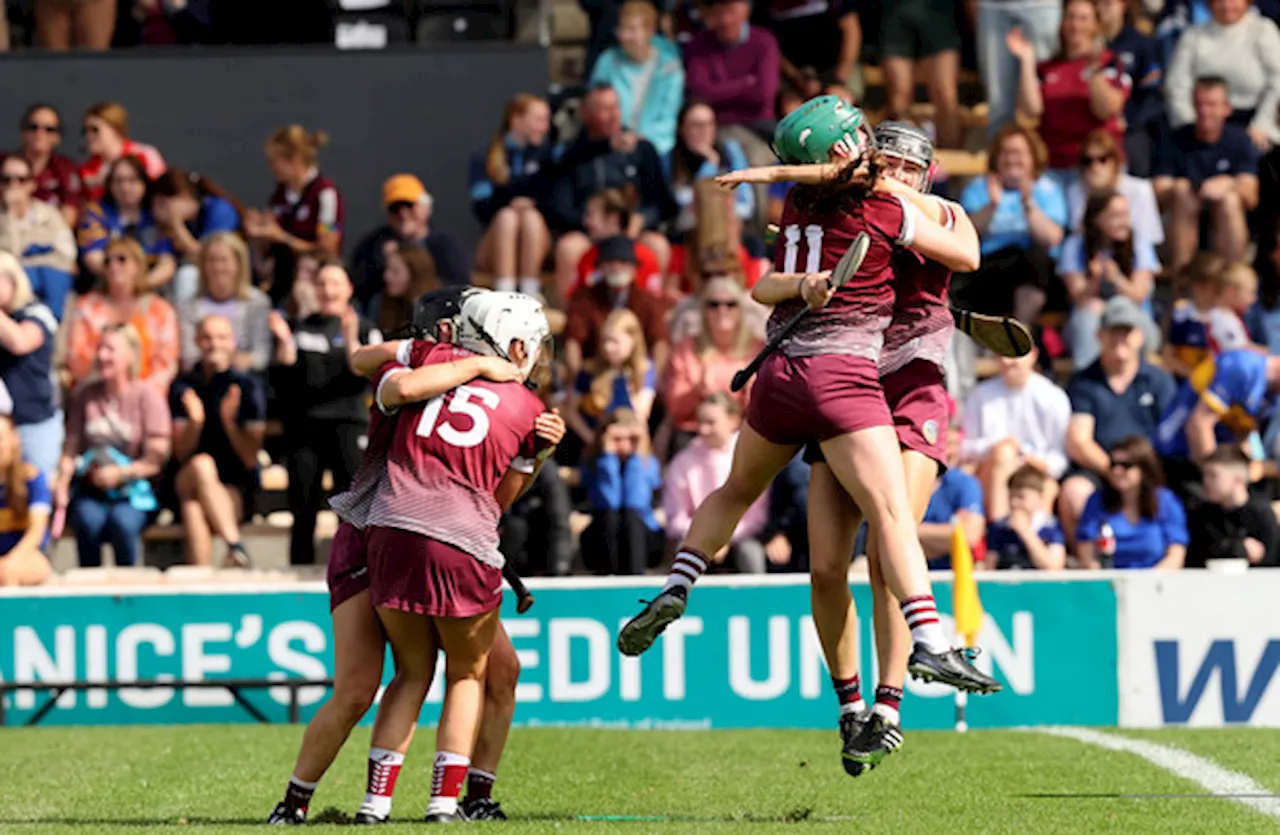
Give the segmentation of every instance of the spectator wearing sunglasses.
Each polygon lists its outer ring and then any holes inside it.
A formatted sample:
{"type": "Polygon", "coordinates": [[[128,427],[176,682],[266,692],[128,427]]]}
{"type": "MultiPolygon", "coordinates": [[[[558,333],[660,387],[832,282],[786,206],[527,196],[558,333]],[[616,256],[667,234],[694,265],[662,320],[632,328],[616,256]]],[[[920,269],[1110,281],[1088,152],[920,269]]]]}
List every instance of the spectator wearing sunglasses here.
{"type": "Polygon", "coordinates": [[[1161,465],[1149,441],[1142,437],[1134,436],[1122,440],[1110,450],[1110,467],[1103,486],[1089,498],[1080,519],[1077,552],[1082,568],[1114,567],[1118,569],[1149,568],[1176,570],[1183,568],[1189,536],[1183,505],[1171,490],[1165,489],[1161,465]]]}
{"type": "Polygon", "coordinates": [[[68,226],[74,228],[84,200],[83,188],[76,162],[56,152],[62,141],[62,121],[60,113],[51,104],[37,103],[29,106],[21,119],[21,151],[17,154],[27,161],[35,181],[34,198],[48,203],[61,211],[68,226]]]}
{"type": "Polygon", "coordinates": [[[1100,129],[1091,132],[1086,138],[1079,158],[1079,179],[1067,186],[1068,232],[1081,232],[1086,203],[1090,197],[1112,190],[1126,198],[1131,212],[1132,225],[1136,235],[1158,247],[1165,241],[1165,233],[1151,181],[1124,172],[1121,150],[1115,139],[1109,132],[1100,129]]]}
{"type": "Polygon", "coordinates": [[[62,214],[53,206],[34,198],[36,183],[29,164],[23,156],[13,155],[0,163],[0,250],[13,255],[25,270],[35,294],[50,310],[59,321],[62,317],[67,297],[72,285],[76,258],[75,239],[62,214]]]}
{"type": "Polygon", "coordinates": [[[135,157],[122,157],[110,165],[107,193],[101,200],[88,206],[82,216],[77,234],[83,265],[90,274],[101,277],[104,273],[107,242],[124,237],[137,241],[146,255],[148,264],[147,283],[150,290],[159,290],[168,286],[176,273],[177,265],[172,242],[160,229],[151,210],[151,184],[143,163],[135,157]]]}
{"type": "Polygon", "coordinates": [[[732,376],[758,352],[762,342],[745,315],[745,293],[740,284],[729,278],[719,277],[708,280],[703,286],[700,303],[700,329],[674,346],[667,369],[662,373],[663,401],[667,407],[663,425],[658,434],[663,449],[678,452],[697,434],[699,405],[709,396],[726,393],[736,402],[738,410],[744,408],[750,391],[750,382],[741,392],[729,393],[732,376]]]}

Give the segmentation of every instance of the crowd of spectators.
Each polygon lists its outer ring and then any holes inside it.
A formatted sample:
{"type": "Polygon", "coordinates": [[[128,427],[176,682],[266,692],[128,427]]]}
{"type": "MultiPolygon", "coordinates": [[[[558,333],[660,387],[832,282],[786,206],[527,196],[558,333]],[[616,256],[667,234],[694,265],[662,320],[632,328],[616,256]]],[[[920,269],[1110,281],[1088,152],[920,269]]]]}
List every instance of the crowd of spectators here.
{"type": "MultiPolygon", "coordinates": [[[[40,549],[66,529],[84,566],[98,565],[108,544],[118,565],[137,562],[139,534],[167,507],[183,526],[187,559],[195,564],[251,565],[241,529],[260,499],[260,467],[272,456],[287,467],[291,563],[315,563],[317,515],[360,463],[368,424],[369,386],[348,367],[350,351],[404,328],[417,298],[441,286],[484,283],[543,296],[562,340],[547,404],[560,408],[570,429],[557,460],[503,519],[503,550],[528,573],[638,574],[657,568],[686,529],[694,509],[726,476],[747,393],[730,393],[729,378],[761,347],[766,313],[747,292],[769,264],[764,223],[777,216],[786,188],[720,190],[711,177],[773,159],[767,141],[776,120],[813,93],[861,96],[862,23],[856,4],[712,0],[696,6],[582,1],[594,21],[588,70],[572,128],[532,92],[494,106],[495,136],[473,152],[467,176],[481,243],[471,254],[435,219],[430,191],[413,173],[384,172],[385,223],[370,231],[346,229],[342,189],[322,173],[325,133],[290,124],[265,138],[262,194],[231,196],[206,174],[179,169],[181,149],[158,149],[132,138],[124,106],[105,102],[80,115],[89,157],[79,164],[59,154],[65,118],[53,104],[31,105],[0,171],[0,458],[12,530],[0,533],[0,583],[40,582],[49,574],[40,549]]],[[[932,567],[946,568],[957,528],[986,569],[1178,568],[1228,556],[1262,566],[1280,564],[1280,532],[1270,506],[1280,423],[1269,414],[1280,384],[1280,138],[1280,28],[1247,0],[1170,3],[1152,20],[1136,19],[1124,0],[979,1],[971,7],[988,107],[988,173],[966,181],[942,171],[935,187],[964,205],[980,234],[983,267],[954,281],[956,303],[1034,323],[1037,347],[1028,357],[976,363],[963,336],[954,341],[949,459],[919,531],[932,567]]],[[[948,0],[906,0],[881,15],[879,46],[890,116],[910,117],[917,67],[927,82],[940,147],[963,142],[957,92],[963,18],[948,0]]],[[[718,565],[740,572],[807,571],[807,466],[797,458],[742,521],[718,565]]]]}

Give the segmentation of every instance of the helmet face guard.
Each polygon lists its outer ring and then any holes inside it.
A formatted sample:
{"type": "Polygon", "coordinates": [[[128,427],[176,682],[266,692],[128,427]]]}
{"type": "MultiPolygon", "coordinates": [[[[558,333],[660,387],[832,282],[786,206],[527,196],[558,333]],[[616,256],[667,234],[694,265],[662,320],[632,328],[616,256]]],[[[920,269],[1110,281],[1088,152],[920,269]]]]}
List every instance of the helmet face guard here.
{"type": "Polygon", "coordinates": [[[875,133],[876,145],[883,156],[891,160],[895,160],[915,166],[919,172],[919,182],[911,184],[923,193],[929,190],[935,170],[933,155],[933,142],[927,133],[915,125],[901,122],[885,122],[876,127],[875,133]]]}

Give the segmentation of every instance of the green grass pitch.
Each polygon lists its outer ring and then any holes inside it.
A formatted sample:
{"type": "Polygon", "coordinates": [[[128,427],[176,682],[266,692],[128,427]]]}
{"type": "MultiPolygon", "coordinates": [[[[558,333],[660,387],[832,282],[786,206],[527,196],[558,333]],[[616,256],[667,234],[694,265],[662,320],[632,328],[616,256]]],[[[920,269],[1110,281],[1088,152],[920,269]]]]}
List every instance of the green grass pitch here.
{"type": "MultiPolygon", "coordinates": [[[[800,731],[635,732],[574,729],[515,730],[495,793],[514,820],[478,826],[482,832],[523,833],[871,833],[1177,833],[1199,832],[1280,833],[1280,822],[1229,800],[1204,796],[1204,789],[1131,754],[1100,750],[1075,741],[1019,731],[954,733],[908,732],[906,746],[875,771],[854,781],[839,766],[837,733],[800,731]]],[[[0,729],[0,764],[6,777],[0,797],[0,833],[85,833],[184,832],[201,835],[263,832],[262,822],[282,793],[302,731],[298,726],[205,726],[164,728],[0,729]]],[[[1117,732],[1182,748],[1246,775],[1271,792],[1280,791],[1280,731],[1243,729],[1222,731],[1117,732]]],[[[433,732],[423,729],[400,777],[390,833],[420,830],[429,788],[433,732]]],[[[312,815],[332,806],[352,814],[363,797],[368,730],[356,732],[313,800],[312,815]]],[[[337,827],[314,824],[307,831],[335,831],[337,827]]]]}

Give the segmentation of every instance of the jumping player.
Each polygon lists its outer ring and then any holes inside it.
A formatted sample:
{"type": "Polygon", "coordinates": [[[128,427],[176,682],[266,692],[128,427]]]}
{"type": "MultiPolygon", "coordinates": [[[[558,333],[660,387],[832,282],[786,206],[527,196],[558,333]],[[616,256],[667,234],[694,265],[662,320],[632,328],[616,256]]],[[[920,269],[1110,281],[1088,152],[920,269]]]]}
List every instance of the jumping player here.
{"type": "MultiPolygon", "coordinates": [[[[428,822],[442,823],[467,819],[457,805],[483,711],[483,682],[490,649],[498,628],[502,557],[497,547],[500,506],[494,494],[508,478],[527,484],[564,434],[564,422],[523,385],[476,380],[422,404],[410,406],[396,423],[385,479],[370,510],[368,538],[370,597],[392,646],[400,689],[383,694],[372,745],[390,751],[405,751],[434,673],[437,650],[444,650],[446,691],[439,724],[428,822]]],[[[477,354],[510,358],[526,381],[542,359],[549,357],[549,328],[539,302],[520,293],[481,293],[464,300],[458,346],[440,346],[428,363],[457,361],[477,354]]]]}
{"type": "MultiPolygon", "coordinates": [[[[842,761],[847,772],[856,777],[902,744],[899,711],[911,643],[906,624],[884,582],[876,536],[870,537],[869,560],[879,672],[875,707],[867,714],[857,674],[842,679],[837,671],[856,669],[857,635],[854,605],[846,578],[862,514],[812,447],[807,456],[813,465],[809,495],[810,555],[813,616],[841,708],[842,761]]],[[[899,252],[894,267],[896,295],[893,318],[885,332],[879,363],[882,384],[902,449],[908,496],[919,524],[945,457],[948,410],[943,367],[954,324],[946,297],[951,269],[905,248],[899,252]]],[[[950,230],[956,228],[973,247],[978,243],[976,231],[960,206],[927,195],[932,165],[932,141],[914,125],[890,121],[875,128],[875,145],[885,164],[877,189],[907,197],[918,210],[950,230]]],[[[810,165],[747,169],[718,178],[727,186],[786,178],[809,184],[819,183],[830,166],[810,165]]]]}
{"type": "MultiPolygon", "coordinates": [[[[757,301],[777,306],[770,325],[787,320],[804,303],[815,311],[764,365],[755,385],[729,479],[700,508],[674,562],[665,589],[622,629],[617,645],[624,654],[636,655],[647,649],[666,626],[685,612],[688,589],[707,568],[708,556],[723,547],[743,512],[805,443],[815,439],[838,481],[874,523],[887,584],[900,600],[914,643],[909,665],[913,675],[971,691],[989,692],[999,684],[973,667],[966,653],[952,648],[939,623],[925,563],[910,510],[892,418],[879,383],[878,356],[893,309],[892,266],[898,246],[909,247],[928,258],[968,271],[977,266],[977,248],[914,209],[906,198],[872,193],[882,159],[862,146],[863,114],[832,97],[817,98],[783,120],[774,137],[785,162],[811,163],[836,161],[834,173],[817,186],[798,185],[790,194],[782,218],[783,243],[776,258],[779,269],[792,274],[800,264],[807,274],[833,267],[857,235],[866,231],[872,244],[858,274],[835,292],[818,275],[795,278],[766,277],[752,291],[757,301]]],[[[854,670],[832,669],[833,678],[857,674],[854,670]]]]}
{"type": "MultiPolygon", "coordinates": [[[[332,500],[342,520],[331,547],[327,568],[335,651],[334,687],[330,699],[310,721],[285,795],[267,821],[273,824],[304,824],[311,796],[357,722],[371,707],[382,678],[386,637],[369,601],[364,529],[373,495],[385,466],[394,418],[377,408],[372,413],[368,447],[350,489],[332,500]]],[[[489,796],[514,705],[514,688],[520,665],[503,631],[493,650],[490,675],[486,680],[486,714],[476,759],[478,768],[469,776],[468,807],[474,819],[503,818],[500,806],[489,796]],[[498,745],[483,743],[496,738],[498,745]]],[[[435,364],[394,381],[381,392],[386,398],[403,403],[433,397],[480,376],[497,382],[520,379],[516,367],[498,357],[471,357],[454,364],[435,364]]],[[[351,358],[352,368],[365,377],[387,363],[404,371],[420,366],[433,341],[406,340],[359,348],[351,358]]],[[[385,817],[402,759],[401,753],[374,749],[369,754],[369,790],[356,820],[385,817]]],[[[456,331],[460,300],[471,289],[436,291],[419,302],[414,315],[415,326],[422,335],[433,334],[441,341],[451,341],[456,331]]]]}
{"type": "MultiPolygon", "coordinates": [[[[902,451],[902,465],[915,525],[921,522],[941,468],[945,467],[948,406],[943,368],[954,325],[946,298],[952,270],[909,249],[902,249],[895,260],[896,298],[893,319],[885,333],[879,368],[886,400],[891,410],[902,451]]],[[[884,577],[878,536],[869,536],[868,561],[873,599],[873,619],[880,681],[875,688],[875,704],[855,735],[845,737],[841,755],[846,769],[853,777],[878,764],[903,742],[899,711],[911,647],[910,633],[884,577]]],[[[830,615],[853,606],[846,576],[862,514],[823,461],[815,461],[812,467],[809,502],[811,572],[815,622],[826,646],[822,625],[832,631],[839,622],[830,615]]],[[[909,188],[913,204],[927,215],[977,242],[977,232],[960,206],[928,195],[933,148],[928,135],[913,125],[891,122],[876,127],[876,147],[886,162],[884,186],[894,194],[909,188]]],[[[854,621],[848,620],[838,645],[858,640],[854,621]]],[[[859,690],[857,679],[845,684],[859,690]]]]}

